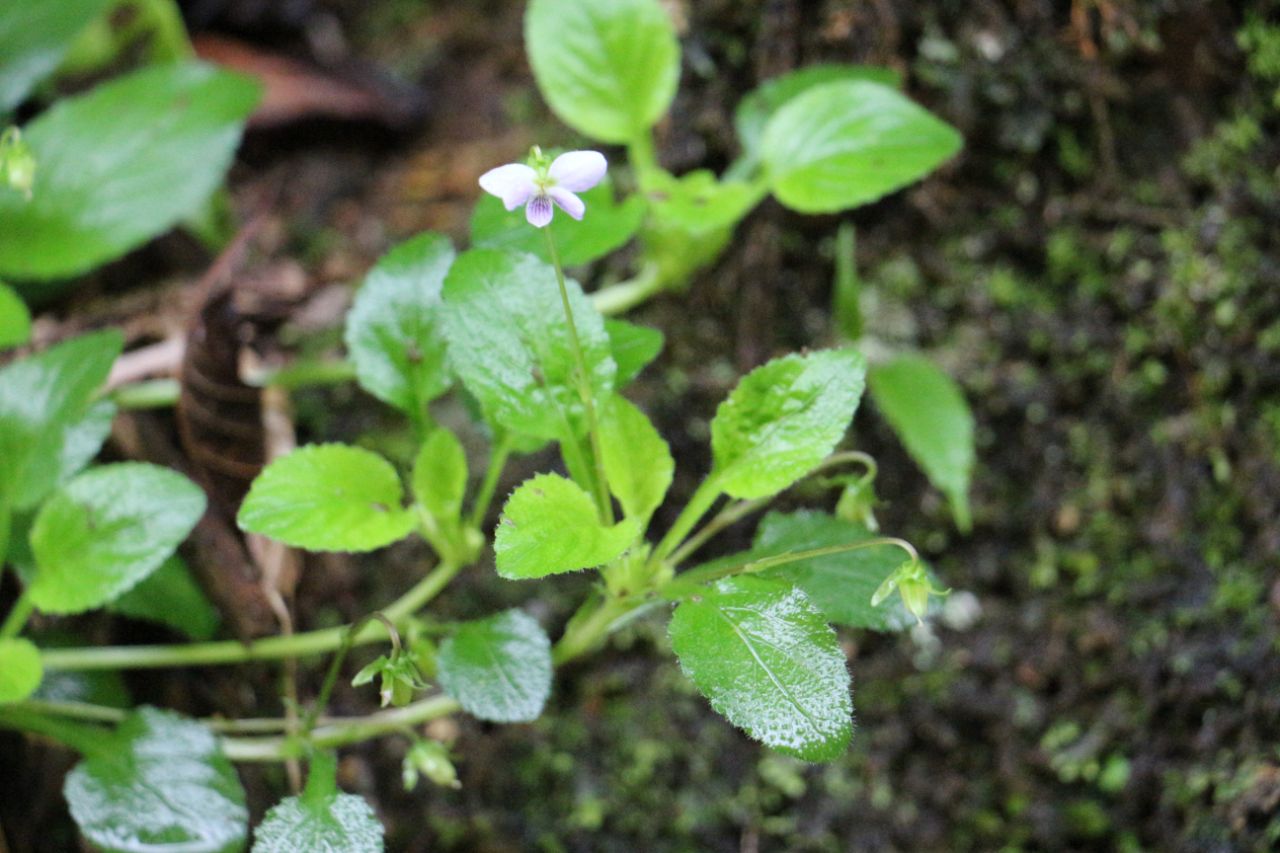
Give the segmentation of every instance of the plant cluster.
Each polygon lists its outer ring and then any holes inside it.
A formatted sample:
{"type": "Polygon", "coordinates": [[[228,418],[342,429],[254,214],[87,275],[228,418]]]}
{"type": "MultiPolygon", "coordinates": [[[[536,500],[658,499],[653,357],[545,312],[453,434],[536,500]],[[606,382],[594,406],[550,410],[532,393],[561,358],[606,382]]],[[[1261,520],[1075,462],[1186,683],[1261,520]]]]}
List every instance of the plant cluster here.
{"type": "MultiPolygon", "coordinates": [[[[890,422],[966,522],[973,428],[956,389],[928,360],[906,355],[872,369],[853,346],[779,356],[742,377],[711,420],[710,470],[665,530],[650,534],[678,464],[653,422],[622,392],[662,350],[661,332],[605,316],[686,281],[727,247],[736,224],[768,194],[799,212],[829,212],[862,205],[925,175],[958,149],[956,132],[903,96],[884,70],[830,65],[771,81],[745,99],[737,114],[743,157],[725,174],[670,175],[657,164],[650,129],[669,107],[679,72],[678,41],[657,0],[532,0],[525,20],[531,64],[548,104],[577,132],[627,149],[630,167],[615,172],[634,191],[619,200],[599,152],[541,153],[482,175],[470,249],[459,252],[445,235],[423,233],[396,246],[367,274],[346,321],[345,341],[359,386],[409,419],[419,448],[407,465],[351,443],[309,444],[269,463],[254,481],[236,519],[242,529],[306,551],[374,552],[414,535],[430,545],[436,564],[399,598],[350,625],[245,642],[210,640],[209,607],[175,552],[206,510],[203,491],[176,472],[138,462],[91,466],[109,431],[115,405],[99,391],[124,342],[111,330],[78,337],[0,368],[0,553],[22,581],[22,592],[0,627],[0,725],[49,736],[83,753],[64,790],[84,837],[102,849],[240,850],[248,837],[248,808],[232,762],[309,762],[307,787],[272,808],[255,832],[254,850],[381,850],[383,832],[367,803],[336,788],[332,749],[386,734],[409,737],[404,783],[458,784],[447,748],[421,734],[420,723],[461,711],[498,724],[533,720],[543,712],[558,666],[600,649],[612,633],[637,618],[664,618],[679,666],[721,715],[770,748],[811,762],[837,758],[852,737],[850,677],[833,625],[892,632],[927,617],[939,585],[909,543],[876,532],[873,459],[841,446],[868,382],[890,422]],[[289,660],[329,654],[320,689],[297,713],[270,720],[191,720],[163,710],[60,700],[46,690],[58,672],[289,660]],[[424,610],[464,568],[482,563],[490,548],[498,576],[522,583],[574,571],[592,573],[583,602],[554,643],[534,617],[517,608],[466,622],[441,621],[424,610]],[[196,641],[164,646],[42,648],[24,634],[31,614],[71,615],[101,608],[176,625],[196,641]],[[767,513],[748,551],[699,562],[705,543],[811,477],[844,490],[835,512],[767,513]],[[389,644],[351,683],[377,686],[383,709],[359,718],[326,718],[328,700],[352,648],[389,644]],[[460,437],[434,419],[431,406],[448,393],[462,393],[490,444],[484,473],[473,477],[460,437]],[[564,272],[617,250],[635,236],[640,245],[637,279],[588,293],[564,272]],[[563,466],[531,477],[509,492],[493,530],[485,525],[511,455],[555,447],[563,466]]],[[[0,190],[0,273],[27,281],[74,275],[132,248],[205,204],[220,178],[254,98],[250,84],[195,63],[150,67],[63,101],[6,139],[9,190],[0,190]],[[172,184],[179,171],[188,190],[143,213],[128,205],[172,184]],[[79,146],[99,147],[102,187],[72,164],[79,146]],[[127,144],[102,136],[118,123],[127,144]]],[[[0,346],[24,344],[30,320],[14,292],[0,287],[0,346]]],[[[38,76],[19,89],[4,77],[11,108],[38,76]]],[[[64,47],[76,30],[43,35],[64,47]]]]}

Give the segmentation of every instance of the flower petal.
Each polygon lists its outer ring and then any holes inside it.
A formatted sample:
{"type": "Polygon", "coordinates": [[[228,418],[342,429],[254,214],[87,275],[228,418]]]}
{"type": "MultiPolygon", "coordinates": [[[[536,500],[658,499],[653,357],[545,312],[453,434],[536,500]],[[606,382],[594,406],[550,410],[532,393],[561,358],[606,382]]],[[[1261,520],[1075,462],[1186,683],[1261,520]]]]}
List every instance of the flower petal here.
{"type": "Polygon", "coordinates": [[[578,196],[561,186],[555,186],[548,189],[547,193],[554,202],[569,215],[577,220],[581,220],[585,210],[585,204],[578,196]]]}
{"type": "Polygon", "coordinates": [[[607,170],[607,162],[603,155],[595,151],[582,150],[566,152],[557,157],[552,163],[549,169],[549,174],[559,186],[574,192],[581,192],[592,188],[602,180],[607,170]]]}
{"type": "Polygon", "coordinates": [[[536,189],[534,182],[536,174],[532,168],[523,164],[508,164],[490,170],[479,178],[479,184],[485,191],[502,199],[506,209],[510,211],[527,202],[536,189]]]}
{"type": "Polygon", "coordinates": [[[529,223],[539,228],[545,227],[552,220],[553,208],[551,199],[546,195],[539,194],[533,196],[529,201],[526,207],[526,217],[529,223]]]}

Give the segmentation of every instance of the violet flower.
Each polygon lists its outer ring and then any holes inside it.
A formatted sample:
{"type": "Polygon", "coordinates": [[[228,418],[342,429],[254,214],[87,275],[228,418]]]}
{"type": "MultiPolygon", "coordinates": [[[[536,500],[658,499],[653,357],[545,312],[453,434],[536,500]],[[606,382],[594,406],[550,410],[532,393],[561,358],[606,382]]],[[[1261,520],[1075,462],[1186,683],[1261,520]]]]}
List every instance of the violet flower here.
{"type": "Polygon", "coordinates": [[[540,228],[549,224],[553,215],[553,203],[575,219],[582,220],[586,204],[575,194],[592,188],[602,180],[607,169],[607,163],[603,155],[595,151],[585,150],[565,152],[550,162],[536,146],[530,158],[530,164],[512,163],[491,169],[479,178],[479,185],[487,192],[501,199],[509,212],[525,204],[528,223],[540,228]]]}

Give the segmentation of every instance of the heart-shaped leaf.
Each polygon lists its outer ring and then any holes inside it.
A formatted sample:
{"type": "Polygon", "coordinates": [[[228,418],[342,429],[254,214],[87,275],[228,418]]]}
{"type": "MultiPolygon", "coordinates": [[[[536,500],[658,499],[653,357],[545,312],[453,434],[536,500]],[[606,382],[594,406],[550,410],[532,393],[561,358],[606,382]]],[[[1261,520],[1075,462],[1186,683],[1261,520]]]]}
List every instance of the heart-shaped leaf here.
{"type": "Polygon", "coordinates": [[[206,501],[203,491],[184,476],[159,466],[142,463],[120,463],[94,468],[70,481],[42,505],[29,537],[38,570],[28,592],[34,604],[45,613],[75,613],[105,605],[128,591],[158,568],[186,538],[205,511],[206,501]]]}
{"type": "Polygon", "coordinates": [[[397,246],[382,258],[368,274],[347,317],[345,336],[361,388],[418,419],[425,415],[427,404],[447,390],[452,380],[447,365],[445,340],[440,328],[441,294],[444,278],[455,257],[453,246],[445,236],[426,232],[397,246]]]}
{"type": "Polygon", "coordinates": [[[552,674],[551,645],[545,633],[535,619],[519,610],[511,610],[485,619],[466,623],[441,644],[437,660],[440,683],[446,693],[456,699],[469,713],[483,720],[505,723],[533,721],[540,715],[551,690],[552,674]]]}
{"type": "Polygon", "coordinates": [[[216,737],[203,726],[167,711],[144,707],[134,712],[102,746],[79,763],[67,777],[63,790],[72,815],[88,842],[107,853],[227,853],[242,850],[246,839],[248,816],[243,789],[231,763],[221,754],[216,737]]]}
{"type": "Polygon", "coordinates": [[[268,811],[255,831],[253,853],[301,853],[308,850],[317,853],[381,853],[384,849],[384,830],[369,804],[361,797],[340,792],[336,785],[336,761],[328,753],[318,753],[312,759],[306,788],[302,795],[286,798],[268,811]]]}
{"type": "Polygon", "coordinates": [[[255,479],[239,511],[236,521],[242,529],[269,537],[289,545],[315,551],[369,551],[389,545],[409,534],[415,523],[413,512],[403,506],[403,487],[397,472],[384,458],[368,450],[340,444],[323,444],[304,446],[270,463],[255,479]]]}

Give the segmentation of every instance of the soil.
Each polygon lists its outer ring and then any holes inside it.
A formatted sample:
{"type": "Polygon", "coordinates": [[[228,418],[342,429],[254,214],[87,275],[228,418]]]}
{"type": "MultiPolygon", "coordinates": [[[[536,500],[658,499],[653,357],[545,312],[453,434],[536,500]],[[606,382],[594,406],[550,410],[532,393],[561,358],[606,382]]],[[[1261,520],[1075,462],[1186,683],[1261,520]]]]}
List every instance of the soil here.
{"type": "MultiPolygon", "coordinates": [[[[670,442],[680,467],[671,507],[690,493],[708,464],[707,420],[739,374],[777,353],[831,343],[832,236],[842,221],[856,225],[869,353],[919,347],[962,383],[979,425],[973,532],[966,536],[869,405],[858,417],[854,443],[880,461],[881,527],[918,543],[947,585],[977,597],[976,621],[901,635],[846,634],[858,728],[848,756],[818,767],[771,755],[715,716],[677,671],[660,620],[636,624],[605,651],[562,672],[546,715],[531,726],[496,727],[464,718],[438,723],[434,734],[454,738],[462,789],[402,790],[395,738],[344,751],[340,781],[375,805],[394,851],[457,850],[1268,850],[1280,845],[1280,211],[1277,83],[1251,71],[1236,33],[1252,18],[1276,17],[1276,3],[1176,0],[841,2],[834,0],[672,0],[685,48],[680,96],[658,135],[659,158],[670,170],[723,169],[735,154],[731,107],[765,77],[821,61],[877,63],[902,71],[909,93],[963,132],[965,152],[922,184],[846,216],[805,218],[768,201],[745,222],[728,253],[681,294],[665,295],[628,315],[667,334],[666,349],[633,390],[670,442]]],[[[464,240],[476,174],[541,142],[570,142],[533,91],[520,42],[520,4],[334,0],[281,6],[232,1],[187,4],[195,25],[311,61],[328,45],[421,86],[425,117],[413,124],[316,121],[251,132],[231,179],[235,208],[243,216],[271,197],[265,254],[300,262],[314,290],[350,283],[393,242],[427,228],[464,240]]],[[[67,754],[4,736],[0,812],[12,851],[73,849],[73,831],[58,791],[67,754]]],[[[375,561],[310,563],[297,596],[301,624],[347,619],[405,587],[426,555],[410,547],[375,561]]],[[[130,675],[133,698],[197,712],[275,713],[273,669],[130,675]]],[[[301,437],[355,438],[392,448],[407,440],[377,403],[344,386],[300,393],[294,404],[301,437]]],[[[537,599],[480,568],[442,598],[444,611],[464,617],[524,603],[547,625],[561,625],[586,588],[584,578],[550,582],[537,599]]],[[[61,319],[132,284],[137,258],[112,267],[50,308],[61,319]]],[[[193,279],[208,260],[199,248],[172,237],[142,254],[154,270],[193,279]]],[[[243,774],[257,816],[285,790],[283,773],[253,768],[243,774]]],[[[97,639],[154,639],[164,634],[98,620],[81,627],[97,639]]],[[[336,712],[368,710],[368,695],[340,690],[336,712]]],[[[725,552],[749,541],[750,523],[716,543],[725,552]]],[[[510,471],[508,486],[550,460],[532,457],[510,471]]],[[[587,273],[600,282],[622,269],[617,260],[587,273]]],[[[820,492],[786,500],[821,505],[834,497],[820,492]]]]}

